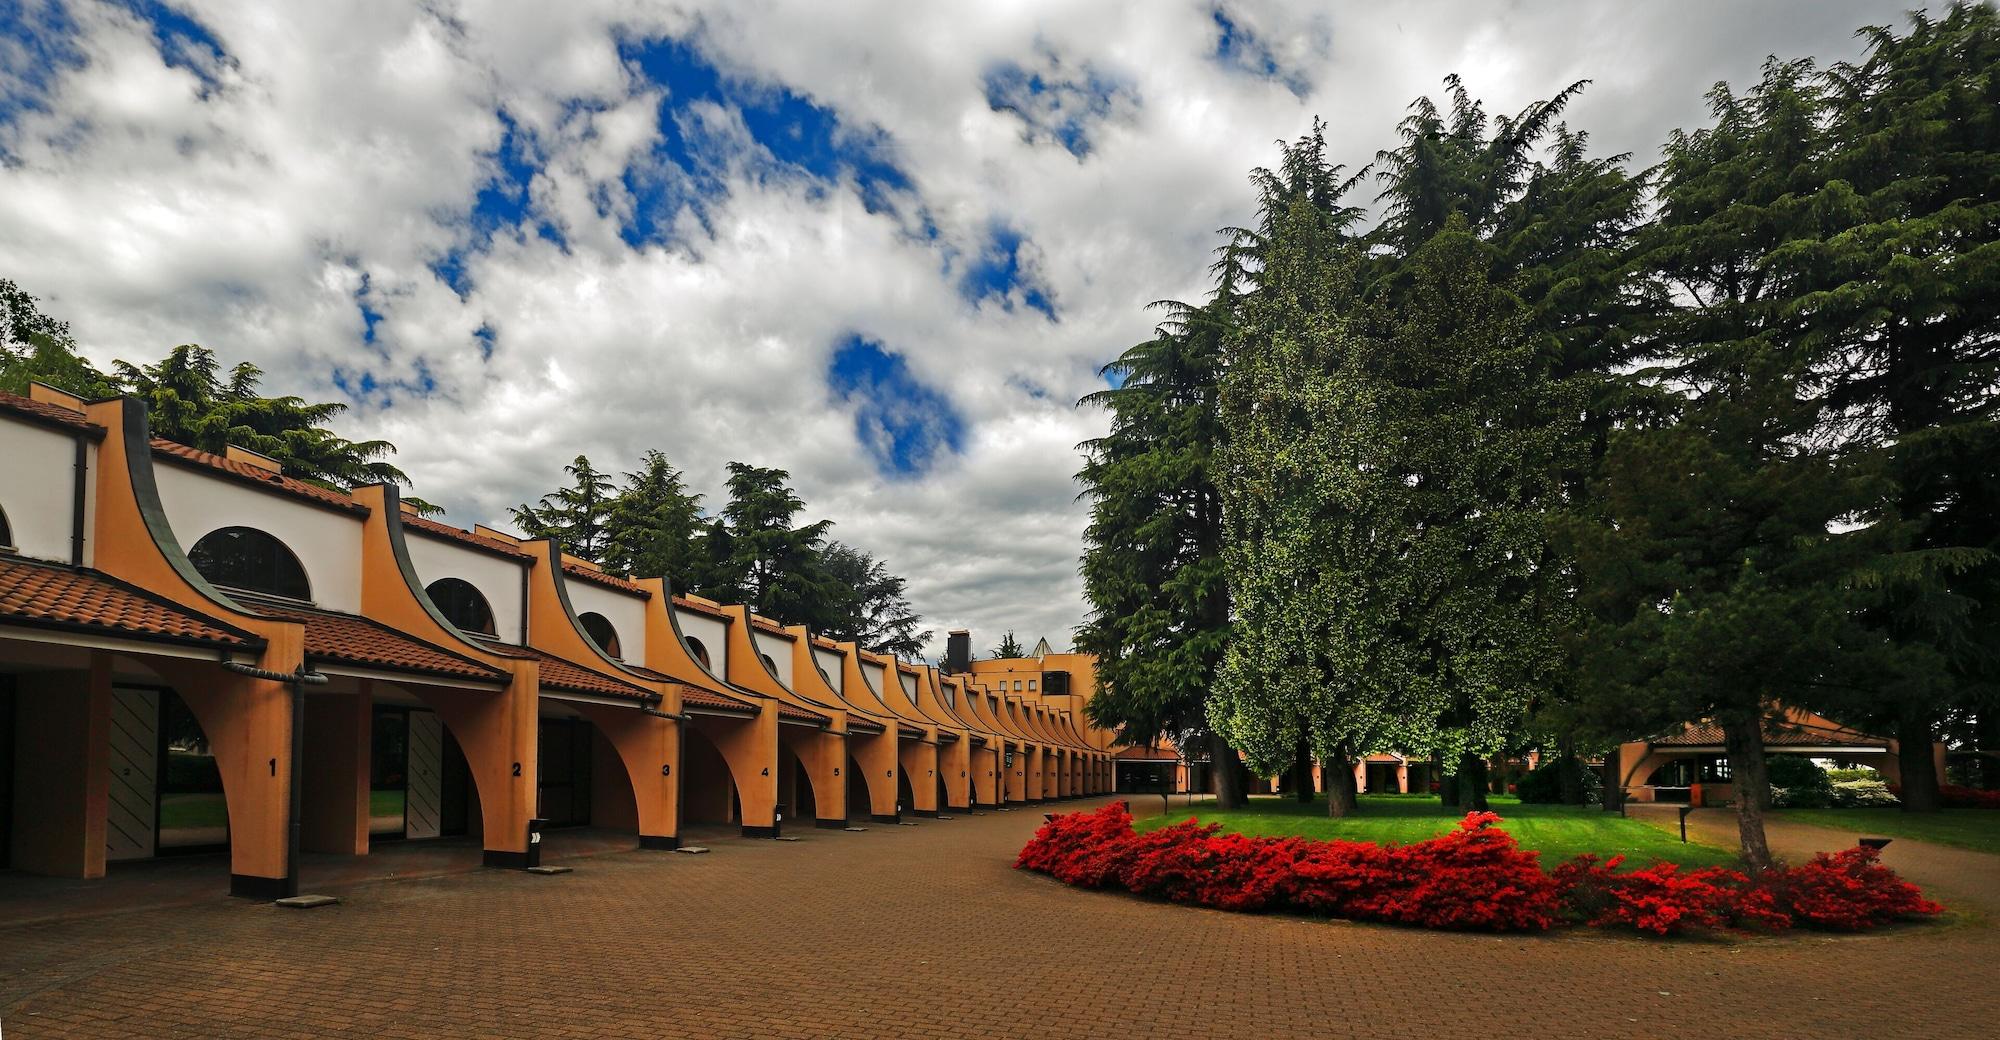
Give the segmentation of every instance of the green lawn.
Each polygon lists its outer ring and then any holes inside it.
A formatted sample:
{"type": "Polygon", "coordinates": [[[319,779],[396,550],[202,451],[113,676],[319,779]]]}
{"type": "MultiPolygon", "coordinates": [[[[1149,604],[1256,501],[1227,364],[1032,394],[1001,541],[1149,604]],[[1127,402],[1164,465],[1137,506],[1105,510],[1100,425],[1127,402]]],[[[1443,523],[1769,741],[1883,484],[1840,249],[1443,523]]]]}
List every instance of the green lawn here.
{"type": "Polygon", "coordinates": [[[224,795],[218,792],[162,795],[159,810],[159,826],[163,830],[200,829],[226,827],[228,820],[224,795]]]}
{"type": "Polygon", "coordinates": [[[2000,810],[1978,809],[1947,809],[1932,813],[1906,813],[1896,808],[1850,808],[1846,809],[1788,809],[1773,813],[1773,817],[1804,824],[1840,829],[1864,836],[1899,837],[1991,853],[2000,854],[2000,810]]]}
{"type": "MultiPolygon", "coordinates": [[[[1415,842],[1452,828],[1464,814],[1444,811],[1436,797],[1416,795],[1361,795],[1359,815],[1343,819],[1328,819],[1323,800],[1303,805],[1288,797],[1258,797],[1245,811],[1219,812],[1209,803],[1196,802],[1191,811],[1176,806],[1170,815],[1139,820],[1139,830],[1148,830],[1192,817],[1243,833],[1395,843],[1415,842]]],[[[1701,844],[1684,844],[1674,835],[1653,826],[1588,807],[1523,804],[1510,797],[1493,796],[1491,808],[1503,818],[1502,826],[1525,847],[1539,850],[1548,866],[1582,853],[1623,854],[1631,867],[1665,859],[1688,866],[1727,865],[1735,863],[1735,851],[1701,844]]]]}
{"type": "Polygon", "coordinates": [[[376,789],[370,791],[370,817],[402,817],[405,812],[406,793],[399,789],[376,789]]]}

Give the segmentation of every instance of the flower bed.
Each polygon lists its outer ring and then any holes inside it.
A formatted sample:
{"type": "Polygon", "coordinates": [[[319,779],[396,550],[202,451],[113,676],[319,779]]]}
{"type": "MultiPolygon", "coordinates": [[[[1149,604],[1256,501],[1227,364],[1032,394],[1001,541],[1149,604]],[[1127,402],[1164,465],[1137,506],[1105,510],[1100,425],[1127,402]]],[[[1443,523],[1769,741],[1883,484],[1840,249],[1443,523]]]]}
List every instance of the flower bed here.
{"type": "Polygon", "coordinates": [[[1138,835],[1124,801],[1095,811],[1054,816],[1023,849],[1015,865],[1084,888],[1118,888],[1168,901],[1235,911],[1287,911],[1443,929],[1538,932],[1571,923],[1668,935],[1694,929],[1785,929],[1862,930],[1900,919],[1937,914],[1943,909],[1877,861],[1878,850],[1860,847],[1818,856],[1801,866],[1771,869],[1753,879],[1738,871],[1715,867],[1686,871],[1669,862],[1620,873],[1621,860],[1582,856],[1544,872],[1537,851],[1521,849],[1493,812],[1470,813],[1450,833],[1405,845],[1224,834],[1217,825],[1189,821],[1138,835]]]}

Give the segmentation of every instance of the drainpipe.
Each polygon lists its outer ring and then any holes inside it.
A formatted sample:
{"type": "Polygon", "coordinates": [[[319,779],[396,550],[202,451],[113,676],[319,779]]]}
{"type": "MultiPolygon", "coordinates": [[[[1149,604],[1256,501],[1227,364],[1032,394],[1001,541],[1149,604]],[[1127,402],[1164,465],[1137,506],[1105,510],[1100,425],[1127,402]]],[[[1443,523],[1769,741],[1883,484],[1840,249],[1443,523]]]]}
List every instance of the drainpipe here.
{"type": "Polygon", "coordinates": [[[289,799],[287,847],[287,872],[284,882],[284,894],[288,897],[298,895],[299,877],[299,860],[302,848],[302,819],[301,762],[304,744],[303,707],[304,701],[303,687],[307,685],[325,685],[329,680],[326,675],[301,669],[294,673],[278,672],[224,659],[221,663],[224,669],[233,673],[264,680],[284,683],[289,691],[291,705],[291,745],[289,769],[289,799]]]}
{"type": "Polygon", "coordinates": [[[71,566],[83,567],[86,532],[85,516],[88,462],[88,439],[79,435],[75,440],[73,475],[73,492],[71,566]]]}

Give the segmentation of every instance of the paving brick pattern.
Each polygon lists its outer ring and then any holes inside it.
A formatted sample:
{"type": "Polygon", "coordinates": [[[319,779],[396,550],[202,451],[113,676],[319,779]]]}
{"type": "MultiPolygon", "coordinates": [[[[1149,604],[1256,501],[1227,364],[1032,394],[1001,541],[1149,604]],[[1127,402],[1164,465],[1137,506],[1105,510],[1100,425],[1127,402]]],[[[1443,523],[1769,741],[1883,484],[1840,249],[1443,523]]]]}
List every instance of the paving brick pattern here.
{"type": "Polygon", "coordinates": [[[795,843],[705,837],[711,856],[620,852],[566,860],[576,871],[555,878],[496,871],[349,886],[339,907],[298,912],[219,898],[204,904],[0,927],[0,1026],[8,1040],[60,1037],[418,1038],[423,1037],[1022,1037],[1123,1036],[1228,1037],[1991,1037],[2000,1018],[2000,932],[1978,921],[1860,936],[1659,943],[1592,934],[1501,938],[1195,910],[1070,889],[1010,869],[1012,855],[1041,818],[1023,810],[851,833],[814,830],[795,843]]]}

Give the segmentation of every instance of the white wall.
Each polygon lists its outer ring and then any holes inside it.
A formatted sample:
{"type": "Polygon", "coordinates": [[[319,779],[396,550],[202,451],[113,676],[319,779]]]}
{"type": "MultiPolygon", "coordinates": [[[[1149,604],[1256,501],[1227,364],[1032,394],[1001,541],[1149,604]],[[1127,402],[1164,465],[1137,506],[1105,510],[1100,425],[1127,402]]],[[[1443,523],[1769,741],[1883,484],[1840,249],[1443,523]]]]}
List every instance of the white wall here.
{"type": "Polygon", "coordinates": [[[915,676],[899,670],[897,674],[906,695],[914,704],[917,700],[917,695],[918,684],[915,676]]]}
{"type": "Polygon", "coordinates": [[[261,530],[280,540],[295,554],[306,571],[314,602],[328,609],[359,614],[363,520],[357,516],[309,505],[284,495],[263,492],[226,478],[156,459],[154,467],[162,504],[183,551],[191,550],[203,535],[224,527],[239,526],[261,530]]]}
{"type": "Polygon", "coordinates": [[[835,652],[815,647],[810,650],[817,667],[823,672],[828,684],[837,692],[844,693],[844,668],[843,655],[835,652]]]}
{"type": "Polygon", "coordinates": [[[709,671],[718,677],[727,679],[728,632],[725,622],[710,615],[686,609],[675,607],[675,617],[683,637],[699,639],[709,653],[709,671]]]}
{"type": "Polygon", "coordinates": [[[456,578],[470,583],[486,598],[494,616],[496,635],[505,642],[518,644],[521,636],[523,592],[529,569],[525,561],[517,561],[480,551],[406,527],[405,543],[419,581],[425,586],[446,577],[456,578]]]}
{"type": "Polygon", "coordinates": [[[781,682],[789,689],[795,689],[793,678],[793,647],[791,641],[779,636],[761,632],[753,628],[752,633],[753,640],[760,653],[771,660],[773,669],[781,682]]]}
{"type": "Polygon", "coordinates": [[[585,579],[565,576],[564,580],[571,606],[577,617],[593,612],[603,615],[615,629],[621,646],[621,659],[640,665],[645,661],[645,598],[607,588],[585,579]]]}
{"type": "Polygon", "coordinates": [[[864,660],[861,664],[861,672],[865,681],[876,695],[878,699],[886,698],[886,670],[882,665],[864,660]]]}
{"type": "MultiPolygon", "coordinates": [[[[0,503],[12,532],[12,544],[23,556],[66,562],[70,559],[74,486],[74,437],[7,417],[0,417],[0,503]]],[[[91,444],[89,462],[92,468],[86,494],[95,486],[96,446],[91,444]]],[[[88,505],[85,537],[90,534],[88,505]]],[[[86,541],[86,564],[90,558],[90,544],[86,541]]]]}

